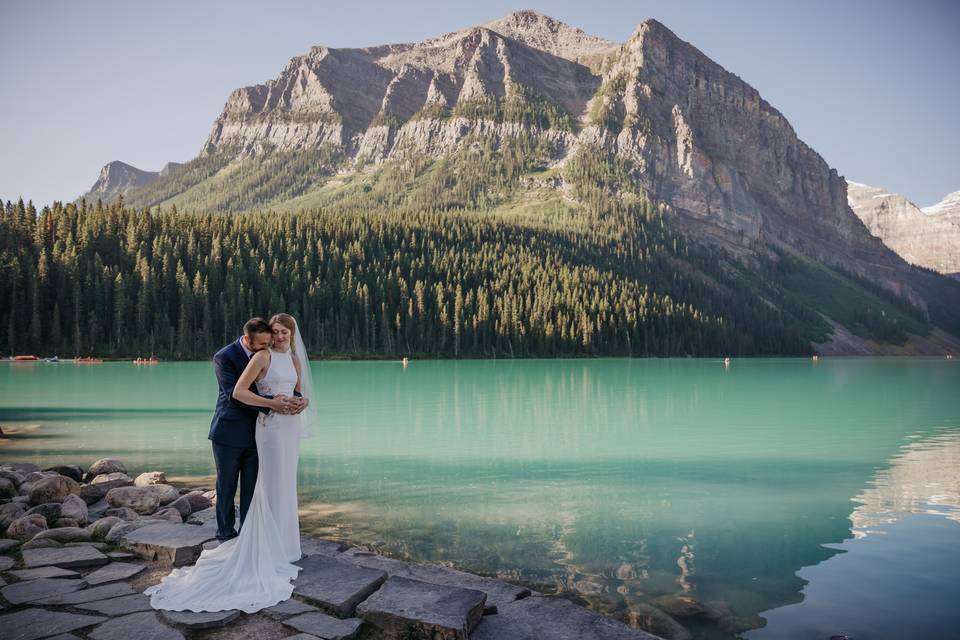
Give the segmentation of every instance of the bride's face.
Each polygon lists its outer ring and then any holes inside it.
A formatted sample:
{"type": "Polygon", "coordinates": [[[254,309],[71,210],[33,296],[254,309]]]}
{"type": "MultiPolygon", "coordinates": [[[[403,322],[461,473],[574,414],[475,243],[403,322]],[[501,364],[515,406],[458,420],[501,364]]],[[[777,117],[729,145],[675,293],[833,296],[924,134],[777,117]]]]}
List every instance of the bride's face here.
{"type": "Polygon", "coordinates": [[[271,328],[272,332],[273,348],[279,350],[283,351],[287,350],[290,344],[291,337],[291,331],[279,322],[278,322],[273,324],[271,328]]]}

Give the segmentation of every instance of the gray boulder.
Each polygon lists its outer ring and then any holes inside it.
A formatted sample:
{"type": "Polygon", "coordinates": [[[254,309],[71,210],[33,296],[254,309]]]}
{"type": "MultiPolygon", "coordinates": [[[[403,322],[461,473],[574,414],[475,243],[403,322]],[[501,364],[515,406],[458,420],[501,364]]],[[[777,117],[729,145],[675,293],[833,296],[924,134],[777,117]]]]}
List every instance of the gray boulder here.
{"type": "Polygon", "coordinates": [[[103,474],[108,474],[117,472],[126,474],[127,470],[124,464],[119,460],[111,458],[105,458],[95,461],[90,467],[87,472],[90,478],[103,474]]]}
{"type": "Polygon", "coordinates": [[[193,512],[193,508],[191,502],[188,497],[184,495],[170,503],[167,507],[177,510],[182,518],[186,518],[193,512]]]}
{"type": "Polygon", "coordinates": [[[181,514],[177,509],[171,507],[167,507],[158,511],[151,517],[162,520],[169,522],[178,523],[183,523],[183,518],[181,514]]]}
{"type": "Polygon", "coordinates": [[[30,508],[25,515],[41,515],[46,519],[48,526],[52,526],[54,522],[61,517],[62,507],[61,503],[52,502],[38,505],[30,508]]]}
{"type": "Polygon", "coordinates": [[[212,501],[203,493],[199,491],[192,491],[183,496],[187,498],[191,506],[191,512],[194,512],[209,508],[212,504],[212,501]]]}
{"type": "Polygon", "coordinates": [[[47,477],[39,480],[33,483],[30,489],[29,494],[31,504],[37,505],[52,502],[62,502],[68,495],[75,494],[79,494],[80,489],[80,485],[68,477],[55,474],[55,477],[47,477]]]}
{"type": "Polygon", "coordinates": [[[119,487],[110,490],[107,494],[106,499],[113,507],[127,507],[140,514],[147,514],[152,513],[160,506],[161,502],[159,495],[157,493],[149,491],[148,488],[134,487],[119,487]]]}
{"type": "Polygon", "coordinates": [[[61,517],[66,518],[71,518],[75,520],[81,525],[86,525],[88,521],[88,508],[86,502],[77,495],[70,494],[63,502],[61,506],[61,517]]]}
{"type": "Polygon", "coordinates": [[[12,502],[6,504],[0,505],[0,530],[6,530],[13,521],[23,516],[27,510],[23,504],[19,502],[12,502]]]}
{"type": "Polygon", "coordinates": [[[18,487],[9,479],[0,477],[0,499],[10,499],[18,495],[18,487]]]}
{"type": "Polygon", "coordinates": [[[38,466],[31,463],[22,462],[18,463],[8,463],[4,466],[9,469],[20,472],[25,473],[23,474],[41,470],[38,466]]]}
{"type": "Polygon", "coordinates": [[[13,521],[7,529],[6,533],[7,537],[25,542],[32,539],[35,535],[47,529],[47,521],[42,515],[36,514],[25,515],[13,521]]]}
{"type": "Polygon", "coordinates": [[[133,486],[134,482],[130,476],[124,473],[118,472],[100,474],[93,477],[90,481],[90,483],[95,485],[104,484],[108,485],[108,489],[119,486],[133,486]]]}
{"type": "Polygon", "coordinates": [[[123,521],[123,520],[117,517],[110,516],[99,519],[87,527],[90,530],[92,539],[101,540],[107,535],[113,526],[123,521]]]}
{"type": "Polygon", "coordinates": [[[74,527],[79,527],[80,523],[73,518],[69,518],[61,517],[54,522],[51,528],[74,527]]]}
{"type": "Polygon", "coordinates": [[[81,467],[77,465],[55,465],[45,470],[48,471],[52,471],[70,478],[79,483],[82,479],[83,475],[83,471],[81,467]]]}
{"type": "Polygon", "coordinates": [[[92,484],[83,484],[78,495],[89,505],[95,504],[100,500],[104,498],[111,487],[101,484],[96,485],[92,484]]]}
{"type": "Polygon", "coordinates": [[[176,488],[167,484],[156,484],[139,488],[145,492],[158,496],[160,506],[165,506],[179,498],[180,494],[176,488]]]}
{"type": "Polygon", "coordinates": [[[150,472],[145,472],[138,475],[134,481],[135,486],[142,487],[146,486],[166,483],[166,477],[163,471],[152,471],[150,472]]]}
{"type": "Polygon", "coordinates": [[[45,478],[51,477],[55,477],[59,475],[55,472],[51,471],[34,471],[26,474],[25,478],[25,482],[33,483],[45,478]]]}
{"type": "Polygon", "coordinates": [[[139,519],[139,513],[128,507],[117,507],[113,508],[107,509],[101,514],[105,517],[115,517],[127,521],[134,521],[139,519]]]}
{"type": "Polygon", "coordinates": [[[25,475],[8,467],[0,467],[0,478],[4,478],[12,482],[17,487],[25,481],[25,475]]]}
{"type": "Polygon", "coordinates": [[[51,539],[62,543],[91,541],[92,532],[85,528],[75,527],[64,527],[62,528],[50,529],[37,533],[33,539],[51,539]]]}

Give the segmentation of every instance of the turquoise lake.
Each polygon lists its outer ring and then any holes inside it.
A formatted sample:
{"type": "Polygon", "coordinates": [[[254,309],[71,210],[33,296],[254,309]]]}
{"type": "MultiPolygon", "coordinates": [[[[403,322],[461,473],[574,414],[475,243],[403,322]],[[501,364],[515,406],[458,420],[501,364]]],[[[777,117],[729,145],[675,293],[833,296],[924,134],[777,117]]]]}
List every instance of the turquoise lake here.
{"type": "MultiPolygon", "coordinates": [[[[392,557],[437,562],[563,594],[628,623],[637,623],[644,603],[658,596],[681,593],[731,609],[725,623],[683,621],[701,638],[826,638],[835,633],[857,638],[949,638],[960,625],[960,373],[960,361],[935,358],[828,358],[820,359],[735,359],[726,367],[720,359],[607,359],[443,361],[312,363],[321,420],[314,437],[303,441],[299,471],[302,528],[323,536],[373,546],[392,557]]],[[[119,457],[132,473],[161,469],[171,477],[212,486],[213,463],[207,433],[217,391],[211,362],[156,364],[0,363],[0,426],[11,436],[0,440],[0,461],[89,464],[98,457],[119,457]]]]}

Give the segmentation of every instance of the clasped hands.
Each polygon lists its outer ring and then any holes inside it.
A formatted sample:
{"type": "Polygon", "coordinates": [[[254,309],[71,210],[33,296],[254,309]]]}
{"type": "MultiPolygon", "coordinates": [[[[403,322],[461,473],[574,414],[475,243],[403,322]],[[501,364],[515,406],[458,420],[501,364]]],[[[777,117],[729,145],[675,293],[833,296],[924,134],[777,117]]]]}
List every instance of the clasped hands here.
{"type": "Polygon", "coordinates": [[[288,396],[281,394],[274,397],[270,402],[270,409],[278,413],[288,415],[293,415],[301,413],[308,406],[308,398],[297,396],[288,396]]]}

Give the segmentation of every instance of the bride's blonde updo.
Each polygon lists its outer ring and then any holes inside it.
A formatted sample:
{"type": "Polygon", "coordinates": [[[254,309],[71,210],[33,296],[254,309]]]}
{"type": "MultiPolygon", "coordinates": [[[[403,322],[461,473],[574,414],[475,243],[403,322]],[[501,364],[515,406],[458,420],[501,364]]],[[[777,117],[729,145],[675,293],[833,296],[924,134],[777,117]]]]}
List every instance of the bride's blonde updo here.
{"type": "Polygon", "coordinates": [[[275,323],[279,323],[291,332],[291,337],[290,346],[291,352],[295,350],[295,342],[294,338],[296,334],[296,323],[294,319],[291,315],[284,313],[278,313],[271,317],[268,323],[272,332],[272,328],[275,323]]]}

